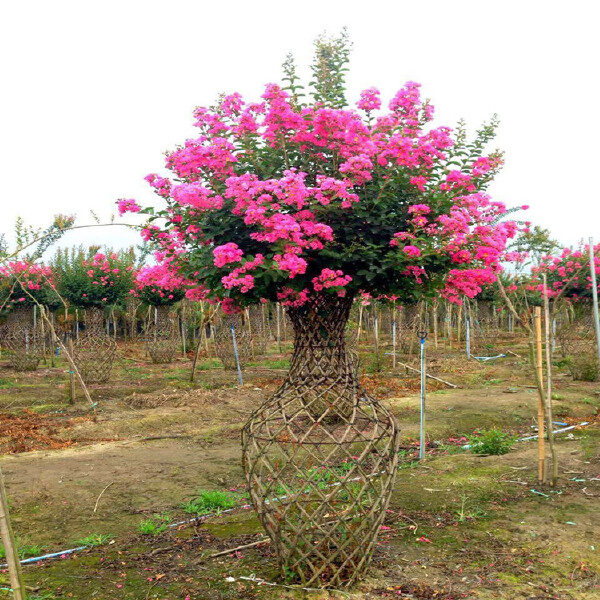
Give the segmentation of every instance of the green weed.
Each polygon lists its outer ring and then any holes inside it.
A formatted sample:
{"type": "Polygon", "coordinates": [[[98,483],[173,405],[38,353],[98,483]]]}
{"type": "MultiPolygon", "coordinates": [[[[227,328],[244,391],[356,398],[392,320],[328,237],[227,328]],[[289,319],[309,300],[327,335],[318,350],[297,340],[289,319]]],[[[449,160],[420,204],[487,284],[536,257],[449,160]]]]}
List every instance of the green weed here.
{"type": "Polygon", "coordinates": [[[237,498],[230,493],[218,490],[201,490],[197,496],[183,503],[182,508],[186,513],[200,515],[204,515],[232,508],[237,504],[237,498]]]}
{"type": "Polygon", "coordinates": [[[78,546],[92,546],[92,547],[104,545],[115,537],[110,534],[102,534],[94,533],[76,541],[75,544],[78,546]]]}
{"type": "Polygon", "coordinates": [[[139,523],[138,530],[142,535],[157,535],[167,530],[170,523],[171,523],[172,519],[170,515],[166,513],[152,515],[154,516],[139,523]]]}
{"type": "Polygon", "coordinates": [[[474,435],[467,436],[471,452],[477,454],[500,455],[506,454],[511,450],[513,445],[516,440],[516,437],[497,429],[477,431],[474,435]]]}

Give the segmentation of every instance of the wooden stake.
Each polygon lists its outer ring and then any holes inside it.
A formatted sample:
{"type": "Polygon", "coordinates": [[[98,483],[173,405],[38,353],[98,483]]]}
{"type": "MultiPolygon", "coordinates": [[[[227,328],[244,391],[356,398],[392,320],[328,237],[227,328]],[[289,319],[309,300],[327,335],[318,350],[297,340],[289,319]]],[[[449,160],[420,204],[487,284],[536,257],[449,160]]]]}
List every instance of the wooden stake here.
{"type": "Polygon", "coordinates": [[[546,273],[543,274],[544,310],[545,332],[545,348],[546,370],[547,383],[546,402],[546,413],[548,432],[548,438],[552,462],[552,473],[551,484],[554,488],[558,479],[558,462],[557,455],[554,443],[553,424],[552,395],[552,355],[550,336],[550,331],[551,323],[550,318],[549,301],[547,291],[547,280],[546,273]]]}
{"type": "Polygon", "coordinates": [[[5,551],[9,574],[9,579],[13,594],[14,600],[26,600],[25,586],[22,575],[20,562],[10,521],[8,501],[2,472],[0,468],[0,535],[5,551]]]}
{"type": "Polygon", "coordinates": [[[432,303],[433,319],[434,344],[434,347],[437,351],[438,347],[438,305],[437,300],[432,303]]]}
{"type": "Polygon", "coordinates": [[[535,348],[535,362],[534,366],[536,373],[536,377],[538,384],[538,480],[544,484],[546,479],[545,474],[545,408],[543,382],[542,342],[541,319],[541,307],[537,306],[534,309],[534,326],[535,348]]]}
{"type": "MultiPolygon", "coordinates": [[[[194,381],[197,364],[198,359],[201,345],[202,343],[202,339],[199,339],[197,343],[193,361],[192,366],[190,380],[193,384],[194,381]]],[[[204,324],[201,326],[204,327],[204,324]]]]}
{"type": "MultiPolygon", "coordinates": [[[[75,382],[75,376],[74,371],[70,368],[69,372],[70,380],[70,399],[69,397],[70,404],[75,404],[76,391],[75,382]]],[[[72,335],[69,335],[68,340],[69,350],[69,354],[73,357],[73,344],[72,335]]]]}

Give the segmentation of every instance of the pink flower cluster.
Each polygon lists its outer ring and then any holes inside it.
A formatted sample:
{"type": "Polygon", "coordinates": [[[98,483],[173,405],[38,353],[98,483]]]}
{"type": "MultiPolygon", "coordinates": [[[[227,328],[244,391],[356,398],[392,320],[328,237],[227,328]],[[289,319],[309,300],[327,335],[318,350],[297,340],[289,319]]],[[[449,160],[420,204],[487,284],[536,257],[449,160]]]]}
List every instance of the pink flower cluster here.
{"type": "Polygon", "coordinates": [[[135,281],[136,287],[132,292],[134,295],[144,288],[148,288],[161,297],[172,299],[174,296],[174,292],[178,291],[184,288],[186,284],[184,278],[176,274],[170,266],[166,264],[151,265],[142,267],[135,275],[135,281]]]}
{"type": "Polygon", "coordinates": [[[140,212],[141,208],[134,199],[122,199],[117,201],[117,205],[119,214],[122,215],[129,212],[133,213],[140,212]]]}
{"type": "Polygon", "coordinates": [[[237,244],[231,242],[217,247],[213,249],[214,261],[214,265],[220,268],[232,263],[236,263],[241,261],[243,254],[243,252],[237,244]]]}
{"type": "MultiPolygon", "coordinates": [[[[312,279],[313,287],[315,291],[319,292],[325,289],[332,288],[343,288],[351,282],[353,278],[348,275],[344,275],[343,271],[339,270],[332,270],[325,267],[318,276],[312,279]]],[[[338,289],[337,292],[338,296],[343,297],[347,293],[342,289],[338,289]]]]}

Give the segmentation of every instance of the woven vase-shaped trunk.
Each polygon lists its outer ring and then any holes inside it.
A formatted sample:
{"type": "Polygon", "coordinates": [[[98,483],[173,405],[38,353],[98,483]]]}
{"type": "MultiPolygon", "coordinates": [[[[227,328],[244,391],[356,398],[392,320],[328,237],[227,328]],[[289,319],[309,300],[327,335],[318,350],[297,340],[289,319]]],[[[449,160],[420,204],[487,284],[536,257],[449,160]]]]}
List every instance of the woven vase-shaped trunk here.
{"type": "Polygon", "coordinates": [[[289,374],[278,391],[253,413],[242,433],[243,464],[253,504],[278,556],[282,573],[287,576],[294,574],[303,585],[327,587],[345,586],[358,580],[369,565],[392,490],[398,458],[399,430],[392,414],[360,388],[353,363],[346,351],[344,336],[352,299],[322,296],[302,307],[289,310],[295,334],[294,349],[289,374]]]}
{"type": "Polygon", "coordinates": [[[175,317],[170,306],[159,306],[154,309],[154,320],[148,330],[146,340],[148,352],[154,364],[167,364],[172,362],[177,351],[179,343],[179,335],[175,317]]]}
{"type": "Polygon", "coordinates": [[[11,367],[18,371],[32,371],[37,369],[42,354],[43,346],[43,341],[40,329],[36,324],[34,318],[34,311],[33,307],[24,306],[20,307],[18,306],[13,309],[7,317],[4,340],[5,345],[10,352],[9,358],[11,367]]]}
{"type": "Polygon", "coordinates": [[[110,378],[117,349],[116,342],[105,333],[103,309],[94,307],[85,309],[85,330],[79,334],[73,345],[73,359],[81,376],[85,383],[106,383],[110,378]]]}
{"type": "Polygon", "coordinates": [[[234,329],[240,365],[242,369],[252,358],[252,338],[247,326],[243,321],[241,315],[237,314],[224,314],[216,325],[214,338],[216,355],[223,364],[225,370],[236,370],[237,368],[233,343],[232,325],[234,329]]]}
{"type": "Polygon", "coordinates": [[[564,316],[558,326],[556,335],[560,352],[574,380],[595,381],[600,380],[600,366],[598,361],[595,335],[593,311],[591,303],[583,301],[579,304],[572,314],[571,322],[564,316]]]}

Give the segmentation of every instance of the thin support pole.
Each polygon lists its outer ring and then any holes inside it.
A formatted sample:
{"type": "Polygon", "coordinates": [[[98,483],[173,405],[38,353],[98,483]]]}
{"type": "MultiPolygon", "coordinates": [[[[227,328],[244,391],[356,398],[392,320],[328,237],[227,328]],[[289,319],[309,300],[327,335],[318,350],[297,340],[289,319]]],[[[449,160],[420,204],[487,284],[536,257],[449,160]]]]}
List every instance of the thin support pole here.
{"type": "Polygon", "coordinates": [[[466,355],[467,359],[471,359],[470,342],[471,344],[470,327],[470,318],[465,310],[465,343],[466,355]]]}
{"type": "Polygon", "coordinates": [[[543,382],[542,343],[541,316],[541,307],[537,306],[534,309],[534,325],[535,347],[535,367],[538,390],[538,465],[538,480],[543,483],[545,482],[545,420],[545,408],[543,382]]]}
{"type": "Polygon", "coordinates": [[[281,307],[279,303],[276,303],[276,331],[278,351],[281,355],[282,350],[281,343],[281,307]]]}
{"type": "Polygon", "coordinates": [[[232,323],[231,327],[233,347],[237,370],[239,386],[243,385],[243,381],[241,368],[240,364],[238,347],[237,343],[235,329],[235,327],[232,323]]]}
{"type": "Polygon", "coordinates": [[[25,586],[22,575],[20,561],[11,525],[8,505],[8,501],[2,472],[0,468],[0,535],[5,551],[8,567],[10,584],[14,600],[26,600],[25,586]]]}
{"type": "Polygon", "coordinates": [[[190,378],[190,382],[194,383],[194,381],[197,365],[199,354],[202,342],[202,341],[201,337],[197,342],[193,360],[190,378]]]}
{"type": "Polygon", "coordinates": [[[550,316],[549,301],[547,291],[547,278],[546,273],[543,273],[544,308],[545,342],[545,355],[547,383],[546,398],[546,413],[548,432],[548,439],[552,464],[552,470],[551,485],[555,487],[558,479],[558,460],[554,442],[553,425],[552,394],[552,356],[550,338],[550,316]]]}
{"type": "MultiPolygon", "coordinates": [[[[69,400],[70,404],[75,404],[76,391],[75,380],[75,375],[74,371],[71,367],[69,371],[70,383],[70,396],[69,400]]],[[[68,343],[69,353],[71,357],[74,355],[73,346],[73,341],[72,336],[73,335],[69,334],[68,343]]]]}
{"type": "Polygon", "coordinates": [[[396,357],[397,349],[397,331],[396,316],[394,311],[393,315],[392,326],[392,356],[393,368],[395,371],[397,364],[397,355],[396,357]]]}
{"type": "Polygon", "coordinates": [[[425,351],[425,341],[428,333],[424,330],[419,332],[420,344],[421,389],[420,406],[420,435],[419,458],[421,460],[425,459],[426,441],[425,437],[426,417],[426,374],[425,351]]]}
{"type": "Polygon", "coordinates": [[[600,365],[600,319],[599,312],[598,295],[596,279],[595,262],[593,239],[591,236],[589,242],[590,267],[593,301],[593,305],[594,323],[596,335],[598,360],[600,365]]]}
{"type": "Polygon", "coordinates": [[[378,327],[379,329],[378,321],[378,317],[376,312],[374,311],[373,331],[374,337],[374,347],[376,362],[376,370],[378,371],[381,369],[379,351],[379,342],[378,327]]]}

